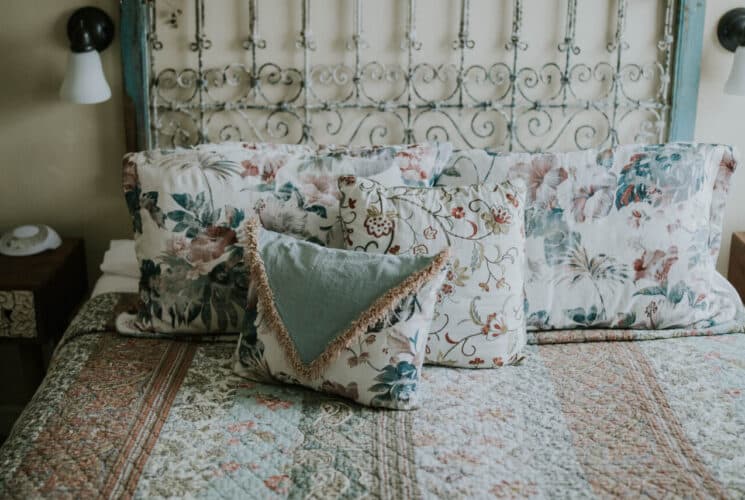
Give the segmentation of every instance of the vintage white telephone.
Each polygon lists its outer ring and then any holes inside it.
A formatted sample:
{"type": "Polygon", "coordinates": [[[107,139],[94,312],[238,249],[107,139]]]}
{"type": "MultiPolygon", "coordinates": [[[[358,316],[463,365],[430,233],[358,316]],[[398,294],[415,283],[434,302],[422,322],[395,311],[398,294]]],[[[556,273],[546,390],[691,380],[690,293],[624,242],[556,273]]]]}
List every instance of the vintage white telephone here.
{"type": "Polygon", "coordinates": [[[4,234],[0,238],[0,254],[11,256],[25,256],[37,254],[46,250],[55,249],[61,245],[62,241],[58,233],[50,227],[46,225],[22,225],[4,234]]]}

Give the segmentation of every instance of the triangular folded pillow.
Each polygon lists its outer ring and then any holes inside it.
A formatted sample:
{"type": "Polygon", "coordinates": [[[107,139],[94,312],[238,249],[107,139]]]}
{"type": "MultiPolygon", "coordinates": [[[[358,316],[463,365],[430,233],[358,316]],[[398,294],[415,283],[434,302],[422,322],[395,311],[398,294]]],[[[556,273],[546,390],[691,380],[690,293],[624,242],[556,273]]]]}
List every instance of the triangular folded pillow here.
{"type": "Polygon", "coordinates": [[[326,248],[285,235],[264,230],[255,219],[246,223],[245,256],[257,300],[255,308],[249,302],[249,311],[254,319],[243,331],[235,354],[234,368],[239,375],[262,381],[270,379],[303,385],[313,389],[344,396],[367,405],[407,410],[416,406],[416,391],[424,359],[427,334],[432,319],[437,290],[442,284],[449,251],[445,250],[433,256],[404,256],[380,255],[326,248]]]}

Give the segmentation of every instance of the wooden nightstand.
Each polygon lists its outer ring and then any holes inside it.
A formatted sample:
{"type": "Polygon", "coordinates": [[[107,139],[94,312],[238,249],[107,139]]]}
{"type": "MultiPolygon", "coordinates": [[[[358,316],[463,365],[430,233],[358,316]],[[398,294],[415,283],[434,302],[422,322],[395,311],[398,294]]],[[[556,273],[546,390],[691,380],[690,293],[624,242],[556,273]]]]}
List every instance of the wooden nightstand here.
{"type": "Polygon", "coordinates": [[[732,236],[728,272],[728,279],[738,292],[741,298],[745,301],[745,232],[735,232],[732,236]]]}
{"type": "Polygon", "coordinates": [[[0,442],[9,431],[12,425],[44,377],[51,353],[67,327],[74,313],[87,295],[88,285],[83,241],[79,239],[65,239],[58,249],[27,257],[14,257],[0,256],[0,442]]]}

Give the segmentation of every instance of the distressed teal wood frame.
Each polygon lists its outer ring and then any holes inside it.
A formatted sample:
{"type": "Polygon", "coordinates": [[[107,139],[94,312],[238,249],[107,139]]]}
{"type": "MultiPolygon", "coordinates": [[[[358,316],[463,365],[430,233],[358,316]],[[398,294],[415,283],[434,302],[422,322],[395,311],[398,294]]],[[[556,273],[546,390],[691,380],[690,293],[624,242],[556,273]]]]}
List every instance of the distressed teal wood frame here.
{"type": "Polygon", "coordinates": [[[699,84],[706,0],[680,0],[678,11],[677,31],[672,86],[672,96],[670,116],[670,127],[668,137],[669,141],[689,141],[694,139],[699,84]]]}
{"type": "MultiPolygon", "coordinates": [[[[148,0],[121,0],[121,39],[127,139],[128,150],[141,150],[151,148],[150,95],[150,66],[148,58],[148,0]]],[[[675,141],[692,140],[694,136],[698,94],[706,0],[678,0],[671,102],[668,133],[668,140],[675,141]]]]}
{"type": "Polygon", "coordinates": [[[149,149],[151,144],[150,101],[149,95],[151,78],[148,58],[147,41],[147,9],[146,0],[121,0],[120,4],[121,14],[121,40],[123,83],[124,87],[125,125],[128,151],[149,149]]]}

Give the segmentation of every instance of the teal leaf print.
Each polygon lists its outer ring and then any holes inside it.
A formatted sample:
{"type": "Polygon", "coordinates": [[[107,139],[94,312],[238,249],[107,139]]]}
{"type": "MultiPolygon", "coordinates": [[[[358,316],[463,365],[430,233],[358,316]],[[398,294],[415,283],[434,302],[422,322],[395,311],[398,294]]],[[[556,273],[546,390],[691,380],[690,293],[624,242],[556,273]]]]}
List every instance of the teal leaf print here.
{"type": "Polygon", "coordinates": [[[377,404],[401,402],[408,402],[415,391],[418,378],[418,374],[416,366],[406,361],[401,361],[396,365],[386,365],[374,379],[379,382],[369,388],[369,392],[379,393],[372,400],[372,404],[377,404]]]}
{"type": "Polygon", "coordinates": [[[683,299],[687,299],[688,303],[691,307],[705,307],[705,302],[699,302],[695,291],[688,287],[684,281],[680,281],[671,287],[666,282],[659,286],[649,287],[634,292],[634,296],[640,295],[649,296],[659,296],[663,297],[670,303],[675,306],[681,303],[683,299]]]}
{"type": "Polygon", "coordinates": [[[599,318],[597,306],[593,305],[586,311],[584,308],[579,307],[568,310],[564,313],[574,322],[583,326],[590,326],[596,323],[599,318]]]}
{"type": "Polygon", "coordinates": [[[633,312],[629,312],[631,313],[620,314],[615,326],[617,328],[632,328],[636,321],[636,314],[633,312]]]}
{"type": "Polygon", "coordinates": [[[663,147],[649,147],[646,151],[635,154],[621,170],[615,198],[615,204],[617,209],[636,203],[644,202],[656,207],[669,203],[678,203],[686,200],[699,189],[704,180],[704,172],[699,167],[695,157],[684,157],[678,152],[669,152],[663,147]]]}
{"type": "Polygon", "coordinates": [[[158,205],[158,192],[147,192],[140,195],[139,204],[141,208],[146,210],[155,224],[160,228],[165,228],[165,216],[158,205]]]}
{"type": "Polygon", "coordinates": [[[443,170],[440,175],[454,177],[461,177],[461,173],[460,173],[459,169],[454,166],[452,166],[443,170]]]}
{"type": "Polygon", "coordinates": [[[311,205],[305,208],[305,210],[309,212],[317,214],[319,217],[323,218],[327,218],[327,208],[321,205],[311,205]]]}

